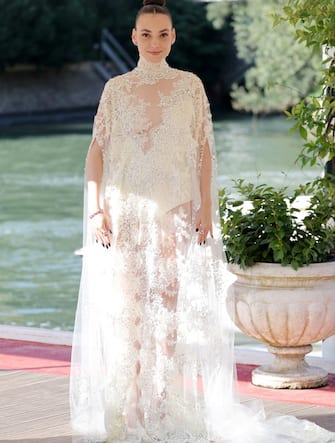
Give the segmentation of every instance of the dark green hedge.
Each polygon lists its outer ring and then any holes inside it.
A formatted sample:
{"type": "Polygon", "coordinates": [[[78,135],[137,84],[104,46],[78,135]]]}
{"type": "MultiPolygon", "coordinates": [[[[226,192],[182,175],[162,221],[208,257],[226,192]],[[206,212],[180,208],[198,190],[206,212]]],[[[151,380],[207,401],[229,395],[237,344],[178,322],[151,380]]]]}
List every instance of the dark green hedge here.
{"type": "Polygon", "coordinates": [[[91,56],[92,52],[92,44],[94,40],[94,32],[97,26],[97,16],[94,3],[86,0],[0,0],[0,66],[4,67],[24,63],[53,66],[71,62],[79,61],[91,56]]]}
{"type": "MultiPolygon", "coordinates": [[[[0,0],[0,69],[20,64],[32,64],[39,67],[48,66],[60,66],[67,63],[85,61],[99,58],[98,45],[102,28],[107,27],[131,55],[137,60],[136,48],[132,45],[130,37],[136,13],[143,3],[139,0],[0,0]]],[[[168,4],[177,30],[177,39],[168,62],[173,66],[195,72],[203,79],[210,95],[217,95],[217,91],[222,91],[222,71],[225,64],[229,64],[232,56],[231,47],[231,41],[226,44],[224,39],[226,30],[215,31],[206,18],[206,4],[189,0],[170,0],[168,4]]]]}
{"type": "MultiPolygon", "coordinates": [[[[113,33],[132,55],[136,58],[136,52],[130,41],[130,35],[137,9],[142,3],[137,0],[0,0],[0,67],[9,66],[22,63],[51,66],[93,58],[98,56],[94,49],[94,44],[98,42],[101,29],[105,26],[113,33]]],[[[177,66],[188,69],[192,68],[197,72],[209,71],[213,73],[214,60],[219,54],[223,53],[222,32],[214,30],[206,18],[206,10],[204,4],[185,0],[171,0],[169,6],[174,19],[178,37],[170,59],[177,66]]]]}

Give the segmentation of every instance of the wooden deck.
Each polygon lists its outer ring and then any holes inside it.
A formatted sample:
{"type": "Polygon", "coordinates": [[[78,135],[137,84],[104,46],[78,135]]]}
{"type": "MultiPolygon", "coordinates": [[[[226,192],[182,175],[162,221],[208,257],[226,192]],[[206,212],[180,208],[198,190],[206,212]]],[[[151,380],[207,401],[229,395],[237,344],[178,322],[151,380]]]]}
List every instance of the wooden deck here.
{"type": "MultiPolygon", "coordinates": [[[[61,375],[54,375],[21,371],[8,371],[2,370],[0,374],[0,443],[72,443],[72,436],[69,421],[68,388],[69,377],[61,375]]],[[[263,401],[267,412],[283,414],[293,414],[301,418],[306,418],[330,430],[335,431],[335,408],[330,408],[312,405],[267,401],[263,401]]],[[[243,401],[249,401],[246,397],[243,401]]]]}
{"type": "Polygon", "coordinates": [[[42,374],[20,371],[0,371],[0,442],[27,443],[67,443],[72,441],[69,421],[68,388],[69,377],[63,376],[42,374]]]}

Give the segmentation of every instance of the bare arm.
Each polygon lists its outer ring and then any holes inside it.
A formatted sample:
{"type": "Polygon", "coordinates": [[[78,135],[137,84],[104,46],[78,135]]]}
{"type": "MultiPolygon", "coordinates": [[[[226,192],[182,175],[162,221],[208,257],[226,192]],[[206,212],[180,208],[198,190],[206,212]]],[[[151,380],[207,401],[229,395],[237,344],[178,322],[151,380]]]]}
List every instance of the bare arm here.
{"type": "Polygon", "coordinates": [[[101,184],[103,163],[101,150],[96,140],[94,140],[88,152],[86,159],[86,174],[85,176],[87,184],[88,200],[88,213],[92,214],[100,209],[99,197],[101,184]]]}
{"type": "Polygon", "coordinates": [[[205,145],[203,155],[200,174],[200,183],[201,205],[197,214],[196,223],[196,229],[198,229],[198,240],[201,245],[206,239],[209,233],[212,235],[212,211],[211,190],[212,168],[212,163],[210,149],[207,141],[205,145]]]}
{"type": "Polygon", "coordinates": [[[111,226],[106,216],[103,212],[103,208],[100,207],[100,191],[103,168],[103,162],[101,149],[95,139],[88,152],[86,160],[86,172],[85,176],[87,184],[87,202],[88,212],[91,228],[95,236],[97,242],[99,242],[104,246],[108,248],[111,242],[111,226]]]}

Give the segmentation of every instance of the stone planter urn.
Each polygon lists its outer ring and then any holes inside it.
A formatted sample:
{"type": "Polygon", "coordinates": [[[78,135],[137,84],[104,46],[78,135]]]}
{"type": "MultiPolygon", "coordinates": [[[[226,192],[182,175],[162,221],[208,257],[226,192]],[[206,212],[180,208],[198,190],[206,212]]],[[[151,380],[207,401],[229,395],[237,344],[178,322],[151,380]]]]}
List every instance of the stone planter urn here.
{"type": "Polygon", "coordinates": [[[256,368],[252,373],[252,384],[272,388],[285,388],[296,389],[320,387],[327,384],[328,374],[324,369],[308,365],[304,356],[312,350],[311,344],[327,338],[335,333],[335,262],[327,262],[308,265],[296,271],[290,267],[269,263],[259,263],[243,271],[238,265],[228,263],[228,270],[237,277],[228,289],[227,306],[229,314],[234,322],[245,334],[268,344],[268,349],[274,356],[273,364],[256,368]]]}

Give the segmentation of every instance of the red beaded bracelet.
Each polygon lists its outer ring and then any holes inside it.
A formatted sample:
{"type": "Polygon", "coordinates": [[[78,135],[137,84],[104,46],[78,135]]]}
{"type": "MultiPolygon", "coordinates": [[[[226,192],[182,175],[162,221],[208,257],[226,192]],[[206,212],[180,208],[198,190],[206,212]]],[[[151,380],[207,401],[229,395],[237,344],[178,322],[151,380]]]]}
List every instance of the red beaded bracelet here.
{"type": "Polygon", "coordinates": [[[99,214],[103,214],[103,210],[101,209],[98,210],[90,215],[89,214],[89,219],[93,219],[95,216],[99,214]]]}

